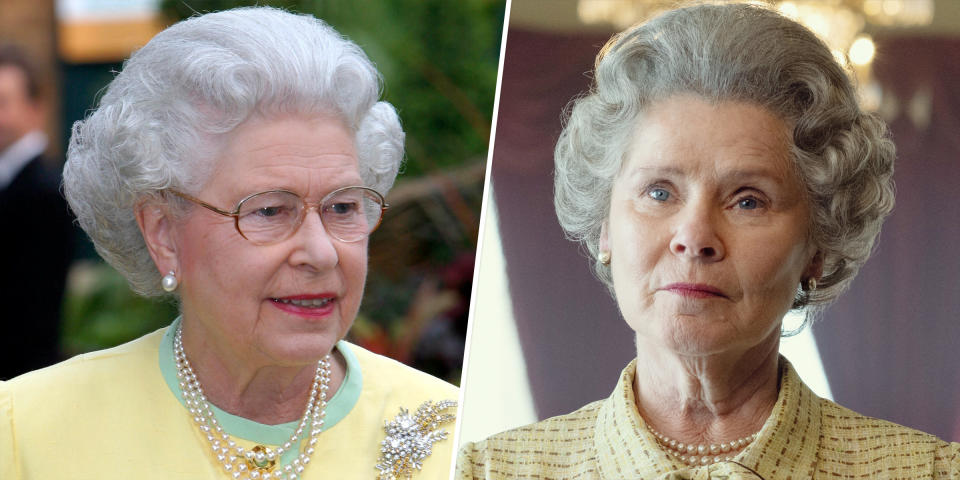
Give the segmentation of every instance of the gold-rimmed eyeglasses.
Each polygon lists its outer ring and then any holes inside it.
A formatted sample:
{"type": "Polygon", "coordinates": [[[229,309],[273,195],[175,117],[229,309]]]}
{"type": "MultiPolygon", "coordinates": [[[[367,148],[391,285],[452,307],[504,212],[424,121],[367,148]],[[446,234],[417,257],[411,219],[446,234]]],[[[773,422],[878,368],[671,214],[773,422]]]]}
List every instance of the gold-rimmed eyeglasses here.
{"type": "Polygon", "coordinates": [[[190,195],[171,189],[170,193],[222,215],[233,217],[238,234],[257,245],[268,245],[281,242],[294,234],[302,223],[307,211],[316,208],[327,234],[342,242],[357,242],[369,236],[379,225],[384,211],[389,207],[380,193],[368,187],[348,186],[332,191],[317,203],[308,203],[298,194],[284,190],[272,190],[253,194],[241,199],[233,212],[223,210],[190,195]]]}

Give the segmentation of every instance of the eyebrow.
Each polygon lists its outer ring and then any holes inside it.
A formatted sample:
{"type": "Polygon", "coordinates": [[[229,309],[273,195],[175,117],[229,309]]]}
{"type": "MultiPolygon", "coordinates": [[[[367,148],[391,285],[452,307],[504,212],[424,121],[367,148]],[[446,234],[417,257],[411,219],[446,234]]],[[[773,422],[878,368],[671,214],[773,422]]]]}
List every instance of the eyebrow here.
{"type": "Polygon", "coordinates": [[[624,176],[631,181],[642,174],[650,175],[659,177],[684,176],[684,170],[678,167],[670,165],[666,165],[662,166],[635,166],[630,168],[624,176]]]}
{"type": "MultiPolygon", "coordinates": [[[[721,172],[720,177],[721,181],[739,180],[740,181],[748,180],[765,179],[773,181],[778,185],[784,184],[785,180],[776,169],[770,168],[753,168],[737,169],[721,172]]],[[[637,166],[627,173],[627,179],[632,180],[642,174],[668,178],[673,177],[682,177],[686,175],[686,171],[679,167],[671,165],[665,165],[663,166],[637,166]]]]}
{"type": "Polygon", "coordinates": [[[723,180],[740,180],[765,179],[770,180],[779,185],[783,184],[785,180],[776,170],[768,168],[749,168],[741,170],[739,169],[723,173],[720,178],[723,180]]]}

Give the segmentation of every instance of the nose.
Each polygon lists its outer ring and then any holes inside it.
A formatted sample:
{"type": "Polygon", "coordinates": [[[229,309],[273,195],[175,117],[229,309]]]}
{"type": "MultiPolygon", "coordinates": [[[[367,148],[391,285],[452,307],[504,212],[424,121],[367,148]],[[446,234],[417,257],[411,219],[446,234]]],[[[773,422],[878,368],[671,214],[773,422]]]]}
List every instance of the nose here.
{"type": "Polygon", "coordinates": [[[722,260],[726,254],[723,242],[718,233],[715,215],[707,204],[688,204],[679,212],[670,244],[670,249],[673,254],[683,258],[705,262],[714,262],[722,260]]]}
{"type": "Polygon", "coordinates": [[[306,212],[301,224],[291,239],[294,243],[294,249],[289,258],[290,263],[295,267],[311,271],[320,272],[331,269],[339,263],[338,252],[336,246],[336,240],[328,234],[315,208],[311,208],[306,212]]]}

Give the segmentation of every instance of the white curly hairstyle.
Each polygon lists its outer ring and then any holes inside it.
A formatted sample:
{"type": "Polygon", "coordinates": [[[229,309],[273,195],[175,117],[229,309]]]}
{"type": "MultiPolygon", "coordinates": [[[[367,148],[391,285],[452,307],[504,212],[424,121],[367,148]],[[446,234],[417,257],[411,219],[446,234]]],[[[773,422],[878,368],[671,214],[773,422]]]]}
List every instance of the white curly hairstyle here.
{"type": "Polygon", "coordinates": [[[614,36],[599,53],[595,67],[595,81],[590,91],[572,102],[567,119],[555,149],[555,209],[568,238],[583,243],[592,258],[597,276],[613,291],[609,266],[597,261],[601,228],[609,214],[612,182],[619,173],[631,133],[643,120],[643,112],[653,103],[679,93],[694,93],[709,101],[741,101],[761,105],[792,125],[792,157],[811,204],[812,241],[822,255],[824,272],[814,292],[799,287],[792,308],[826,306],[845,290],[871,253],[882,224],[894,205],[893,172],[895,149],[884,122],[860,109],[852,82],[826,46],[811,31],[769,9],[745,4],[705,4],[674,10],[614,36]]]}
{"type": "Polygon", "coordinates": [[[263,7],[237,9],[207,14],[182,21],[161,32],[128,59],[103,96],[98,108],[84,120],[74,124],[64,171],[64,190],[69,204],[102,257],[126,277],[134,291],[147,296],[163,295],[159,285],[160,275],[152,261],[134,216],[134,207],[145,198],[167,199],[161,192],[172,188],[194,193],[207,179],[221,138],[253,115],[334,115],[354,132],[361,176],[365,184],[385,195],[394,182],[402,161],[404,134],[394,107],[379,100],[381,81],[379,73],[361,49],[318,18],[263,7]]]}

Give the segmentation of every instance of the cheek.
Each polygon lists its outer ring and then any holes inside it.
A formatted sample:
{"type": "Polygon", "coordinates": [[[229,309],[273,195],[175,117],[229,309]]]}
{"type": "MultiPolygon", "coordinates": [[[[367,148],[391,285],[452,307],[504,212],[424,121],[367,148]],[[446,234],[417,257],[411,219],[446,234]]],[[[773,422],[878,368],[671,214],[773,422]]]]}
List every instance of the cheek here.
{"type": "Polygon", "coordinates": [[[236,295],[238,289],[249,290],[251,283],[262,283],[264,273],[272,269],[266,268],[268,262],[277,263],[276,259],[266,251],[257,249],[237,234],[231,225],[213,224],[197,225],[201,222],[189,222],[182,231],[178,245],[178,259],[186,281],[207,287],[215,291],[210,294],[231,293],[233,298],[238,299],[243,297],[236,295]]]}
{"type": "Polygon", "coordinates": [[[208,218],[202,211],[196,210],[187,218],[178,224],[176,233],[178,254],[190,260],[198,262],[203,261],[205,256],[216,255],[226,255],[239,248],[246,247],[240,242],[246,242],[236,231],[233,220],[228,218],[208,218]]]}
{"type": "MultiPolygon", "coordinates": [[[[777,243],[765,243],[768,248],[763,248],[759,245],[749,250],[745,256],[746,261],[741,264],[740,277],[746,291],[752,293],[754,298],[767,302],[777,299],[786,304],[788,309],[793,298],[804,268],[805,250],[804,245],[795,244],[779,250],[771,251],[768,247],[777,243]]],[[[775,305],[781,302],[770,302],[775,305]]]]}
{"type": "Polygon", "coordinates": [[[367,251],[365,243],[362,247],[349,249],[338,253],[340,262],[338,266],[346,291],[341,307],[340,315],[341,329],[339,333],[340,337],[344,337],[355,320],[364,296],[364,291],[367,269],[367,251]]]}
{"type": "Polygon", "coordinates": [[[618,222],[610,227],[611,268],[614,278],[633,279],[639,279],[645,277],[654,270],[658,262],[669,249],[669,241],[664,233],[665,229],[641,218],[631,218],[621,214],[618,222]]]}
{"type": "Polygon", "coordinates": [[[653,306],[656,297],[650,287],[655,283],[654,278],[666,267],[660,261],[668,250],[668,241],[664,241],[661,230],[639,218],[629,218],[620,214],[616,222],[611,221],[609,241],[611,250],[611,274],[617,301],[624,316],[632,327],[637,328],[630,322],[637,319],[641,312],[653,306]]]}
{"type": "Polygon", "coordinates": [[[364,242],[360,244],[347,244],[338,249],[339,263],[339,267],[344,277],[344,281],[348,288],[347,294],[354,302],[358,303],[362,297],[365,283],[368,265],[367,244],[364,242]]]}

